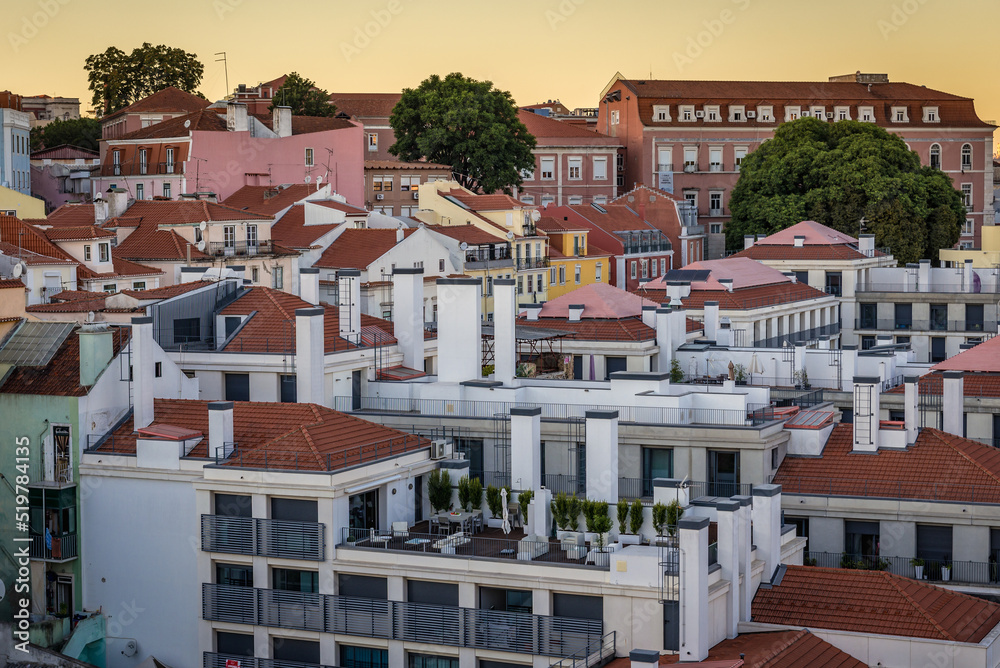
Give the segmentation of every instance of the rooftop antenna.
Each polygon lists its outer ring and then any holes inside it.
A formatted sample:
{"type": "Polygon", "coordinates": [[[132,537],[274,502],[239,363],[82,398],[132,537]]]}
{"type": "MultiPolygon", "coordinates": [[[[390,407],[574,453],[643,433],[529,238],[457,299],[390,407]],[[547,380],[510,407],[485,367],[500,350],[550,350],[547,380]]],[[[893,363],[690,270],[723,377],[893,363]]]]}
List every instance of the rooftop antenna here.
{"type": "Polygon", "coordinates": [[[226,97],[231,96],[231,91],[229,87],[228,76],[228,67],[226,51],[215,53],[216,56],[222,56],[221,58],[217,58],[215,62],[223,62],[224,64],[226,87],[226,97]]]}

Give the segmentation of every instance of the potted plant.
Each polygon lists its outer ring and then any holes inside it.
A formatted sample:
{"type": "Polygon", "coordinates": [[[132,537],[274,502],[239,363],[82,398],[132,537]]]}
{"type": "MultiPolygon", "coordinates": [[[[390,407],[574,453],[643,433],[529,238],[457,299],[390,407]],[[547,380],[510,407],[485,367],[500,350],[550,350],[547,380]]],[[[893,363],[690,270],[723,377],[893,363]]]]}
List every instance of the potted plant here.
{"type": "Polygon", "coordinates": [[[610,555],[606,550],[607,541],[612,525],[610,516],[606,512],[602,515],[595,516],[594,526],[595,532],[595,542],[598,550],[594,556],[594,563],[599,566],[608,566],[610,561],[610,555]]]}
{"type": "Polygon", "coordinates": [[[951,567],[951,563],[950,558],[946,556],[944,561],[941,567],[941,580],[944,582],[950,582],[951,567]]]}
{"type": "Polygon", "coordinates": [[[915,578],[921,581],[924,577],[924,560],[919,558],[914,558],[910,560],[910,565],[915,568],[915,578]]]}
{"type": "Polygon", "coordinates": [[[598,501],[586,500],[582,502],[582,509],[586,525],[585,541],[589,543],[595,542],[598,534],[603,532],[597,527],[601,522],[601,518],[607,519],[610,527],[610,518],[608,517],[609,505],[606,501],[598,501]]]}
{"type": "Polygon", "coordinates": [[[803,560],[803,565],[806,566],[817,566],[817,558],[808,557],[803,560]]]}
{"type": "Polygon", "coordinates": [[[793,375],[794,380],[798,389],[808,389],[812,386],[809,383],[808,372],[804,369],[800,369],[802,370],[795,371],[793,375]]]}
{"type": "Polygon", "coordinates": [[[627,500],[623,499],[620,499],[617,504],[616,508],[618,524],[618,531],[620,535],[627,533],[629,508],[629,504],[627,500]]]}
{"type": "MultiPolygon", "coordinates": [[[[525,532],[527,535],[529,505],[533,498],[533,491],[530,489],[520,491],[519,493],[517,501],[520,507],[522,524],[525,528],[525,532]]],[[[508,499],[511,498],[509,490],[508,491],[508,499]]]]}
{"type": "MultiPolygon", "coordinates": [[[[635,499],[630,506],[626,500],[625,504],[628,509],[627,514],[627,525],[619,525],[620,534],[619,539],[622,544],[641,544],[641,537],[640,532],[644,519],[643,512],[643,508],[641,500],[635,499]],[[622,528],[622,526],[627,526],[627,533],[622,528]]],[[[619,507],[619,519],[621,519],[621,501],[619,507]]]]}
{"type": "Polygon", "coordinates": [[[482,509],[483,495],[484,492],[481,480],[477,477],[473,477],[469,481],[468,485],[469,489],[469,494],[470,510],[475,511],[479,511],[482,509]]]}
{"type": "Polygon", "coordinates": [[[661,502],[656,502],[652,508],[652,524],[657,537],[656,544],[666,544],[670,541],[663,540],[663,533],[667,524],[667,506],[661,502]]]}
{"type": "Polygon", "coordinates": [[[453,505],[452,500],[452,486],[449,472],[446,470],[437,469],[432,471],[428,479],[428,497],[434,512],[438,512],[451,509],[453,505]]]}
{"type": "Polygon", "coordinates": [[[682,369],[679,361],[675,358],[672,358],[670,365],[669,378],[671,383],[681,383],[684,381],[685,375],[682,369]]]}
{"type": "Polygon", "coordinates": [[[582,500],[573,494],[568,497],[566,533],[563,535],[574,535],[579,533],[579,520],[582,510],[582,500]]]}
{"type": "Polygon", "coordinates": [[[734,379],[737,385],[747,385],[747,367],[743,364],[739,363],[734,365],[734,379]]]}
{"type": "Polygon", "coordinates": [[[502,510],[503,512],[501,490],[497,486],[489,485],[486,489],[485,493],[487,506],[490,513],[491,517],[487,519],[487,526],[494,528],[500,528],[502,525],[502,510]]]}
{"type": "Polygon", "coordinates": [[[470,479],[466,476],[462,476],[459,480],[457,485],[458,491],[458,497],[459,505],[462,510],[469,511],[471,506],[470,485],[470,479]]]}

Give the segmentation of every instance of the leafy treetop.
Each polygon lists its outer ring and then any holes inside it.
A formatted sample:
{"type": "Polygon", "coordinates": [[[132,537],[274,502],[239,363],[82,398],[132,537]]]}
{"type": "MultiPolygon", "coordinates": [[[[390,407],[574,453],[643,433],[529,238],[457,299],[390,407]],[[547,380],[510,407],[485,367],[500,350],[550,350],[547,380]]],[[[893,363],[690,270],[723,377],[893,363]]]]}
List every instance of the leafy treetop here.
{"type": "Polygon", "coordinates": [[[303,77],[293,71],[286,78],[284,83],[274,93],[269,109],[273,110],[275,106],[290,106],[293,115],[326,117],[333,117],[336,112],[336,107],[330,103],[327,91],[317,88],[312,80],[303,77]]]}
{"type": "Polygon", "coordinates": [[[147,42],[127,53],[113,46],[101,53],[88,56],[83,67],[88,73],[88,87],[92,94],[92,103],[99,116],[112,113],[164,88],[172,86],[189,93],[201,95],[195,91],[202,79],[204,67],[195,54],[164,45],[152,45],[147,42]]]}

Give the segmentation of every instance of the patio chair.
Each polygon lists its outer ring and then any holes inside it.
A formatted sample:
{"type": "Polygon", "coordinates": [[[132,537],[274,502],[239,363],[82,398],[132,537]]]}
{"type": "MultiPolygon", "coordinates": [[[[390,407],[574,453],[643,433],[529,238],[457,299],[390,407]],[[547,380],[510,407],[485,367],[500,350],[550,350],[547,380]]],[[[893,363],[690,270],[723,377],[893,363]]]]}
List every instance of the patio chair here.
{"type": "Polygon", "coordinates": [[[523,528],[523,521],[520,510],[520,504],[516,502],[508,503],[508,514],[510,523],[512,528],[516,528],[520,527],[523,528]]]}
{"type": "Polygon", "coordinates": [[[473,517],[472,522],[472,533],[481,533],[484,529],[485,525],[482,513],[479,513],[473,517]]]}
{"type": "Polygon", "coordinates": [[[404,521],[392,522],[392,536],[398,538],[409,538],[408,523],[404,521]]]}
{"type": "Polygon", "coordinates": [[[429,518],[429,533],[433,535],[438,535],[442,534],[442,524],[437,516],[433,516],[429,518]]]}

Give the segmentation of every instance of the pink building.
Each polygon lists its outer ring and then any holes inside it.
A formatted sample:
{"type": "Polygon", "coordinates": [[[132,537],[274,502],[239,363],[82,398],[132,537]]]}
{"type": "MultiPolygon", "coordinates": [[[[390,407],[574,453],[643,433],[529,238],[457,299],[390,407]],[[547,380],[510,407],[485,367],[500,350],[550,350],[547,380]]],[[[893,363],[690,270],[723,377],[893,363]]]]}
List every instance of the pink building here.
{"type": "Polygon", "coordinates": [[[245,185],[274,186],[289,183],[328,183],[351,204],[362,204],[364,192],[363,130],[360,125],[346,119],[294,116],[288,107],[277,107],[271,115],[251,115],[244,104],[230,103],[224,106],[216,105],[131,132],[119,138],[101,141],[101,175],[95,178],[95,193],[117,187],[125,189],[135,200],[158,198],[172,199],[194,192],[212,192],[222,201],[245,185]]]}
{"type": "Polygon", "coordinates": [[[45,200],[47,211],[52,211],[69,202],[85,202],[90,201],[92,189],[91,176],[99,170],[100,161],[98,152],[76,146],[64,145],[38,151],[31,153],[31,184],[32,196],[45,200]]]}
{"type": "Polygon", "coordinates": [[[875,123],[900,136],[926,165],[939,167],[953,179],[955,188],[965,193],[968,214],[960,243],[964,247],[979,246],[981,226],[993,223],[992,136],[996,126],[979,118],[971,99],[907,83],[890,83],[887,75],[857,73],[818,82],[741,82],[632,80],[617,74],[601,93],[598,129],[624,143],[627,154],[620,173],[627,185],[648,184],[686,198],[698,208],[699,222],[707,227],[709,238],[707,257],[721,257],[724,251],[724,226],[730,215],[727,202],[738,177],[741,160],[771,136],[780,123],[811,115],[829,122],[852,120],[875,123]]]}

